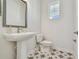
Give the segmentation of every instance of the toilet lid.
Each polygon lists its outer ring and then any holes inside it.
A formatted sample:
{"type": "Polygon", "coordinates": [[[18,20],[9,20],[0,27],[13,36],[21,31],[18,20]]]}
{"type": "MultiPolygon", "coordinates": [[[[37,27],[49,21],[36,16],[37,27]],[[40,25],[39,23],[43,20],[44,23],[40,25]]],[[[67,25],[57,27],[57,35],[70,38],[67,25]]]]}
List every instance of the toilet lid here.
{"type": "Polygon", "coordinates": [[[45,40],[45,41],[40,42],[41,44],[47,46],[51,46],[52,44],[52,42],[50,41],[45,40]]]}

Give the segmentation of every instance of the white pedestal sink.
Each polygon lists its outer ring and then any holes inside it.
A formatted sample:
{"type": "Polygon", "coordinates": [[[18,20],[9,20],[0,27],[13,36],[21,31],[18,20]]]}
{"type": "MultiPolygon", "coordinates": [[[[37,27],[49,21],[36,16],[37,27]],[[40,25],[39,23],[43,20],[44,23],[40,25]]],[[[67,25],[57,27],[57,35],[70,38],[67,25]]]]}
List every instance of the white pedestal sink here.
{"type": "Polygon", "coordinates": [[[27,54],[28,50],[30,50],[34,48],[35,46],[35,35],[38,33],[32,32],[27,32],[25,33],[14,33],[10,34],[6,33],[4,35],[6,40],[7,39],[9,41],[13,41],[17,42],[17,46],[16,44],[17,48],[17,52],[16,55],[17,53],[17,58],[15,59],[27,59],[27,54]]]}
{"type": "Polygon", "coordinates": [[[25,33],[5,33],[4,35],[8,41],[15,41],[26,40],[32,37],[37,33],[33,32],[27,32],[25,33]]]}

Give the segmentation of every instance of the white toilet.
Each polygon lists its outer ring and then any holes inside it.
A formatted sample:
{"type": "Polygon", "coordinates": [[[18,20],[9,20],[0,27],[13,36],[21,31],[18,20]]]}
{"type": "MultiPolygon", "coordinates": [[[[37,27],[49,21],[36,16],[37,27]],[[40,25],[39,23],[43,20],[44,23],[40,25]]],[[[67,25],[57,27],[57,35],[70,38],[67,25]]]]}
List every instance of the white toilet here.
{"type": "Polygon", "coordinates": [[[52,47],[52,42],[48,40],[46,40],[44,39],[42,34],[38,34],[36,40],[37,40],[38,50],[43,51],[41,50],[46,49],[50,51],[51,51],[52,47]],[[40,48],[40,49],[39,50],[39,48],[40,48]]]}
{"type": "Polygon", "coordinates": [[[44,34],[37,34],[37,42],[38,42],[42,45],[50,47],[48,46],[52,46],[52,42],[48,40],[44,40],[43,35],[44,34]]]}

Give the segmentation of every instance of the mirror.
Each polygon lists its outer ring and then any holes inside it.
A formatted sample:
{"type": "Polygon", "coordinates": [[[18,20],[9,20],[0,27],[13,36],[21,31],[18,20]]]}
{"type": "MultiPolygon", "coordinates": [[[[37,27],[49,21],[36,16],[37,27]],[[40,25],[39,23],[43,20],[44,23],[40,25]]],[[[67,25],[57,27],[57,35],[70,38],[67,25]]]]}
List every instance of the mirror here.
{"type": "Polygon", "coordinates": [[[49,8],[48,9],[49,19],[57,20],[60,19],[60,0],[49,0],[48,6],[49,8]]]}
{"type": "Polygon", "coordinates": [[[7,27],[11,26],[9,27],[25,27],[23,28],[27,27],[27,23],[26,25],[27,21],[26,22],[27,18],[27,3],[25,1],[21,0],[3,0],[3,26],[7,27]]]}

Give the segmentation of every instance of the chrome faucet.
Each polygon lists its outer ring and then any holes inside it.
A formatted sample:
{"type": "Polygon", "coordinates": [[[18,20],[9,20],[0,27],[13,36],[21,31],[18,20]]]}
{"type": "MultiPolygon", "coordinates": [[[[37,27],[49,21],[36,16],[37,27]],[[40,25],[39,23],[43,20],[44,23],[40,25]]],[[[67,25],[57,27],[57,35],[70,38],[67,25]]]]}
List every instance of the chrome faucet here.
{"type": "Polygon", "coordinates": [[[23,29],[19,27],[17,29],[17,33],[21,33],[19,32],[23,29]]]}

